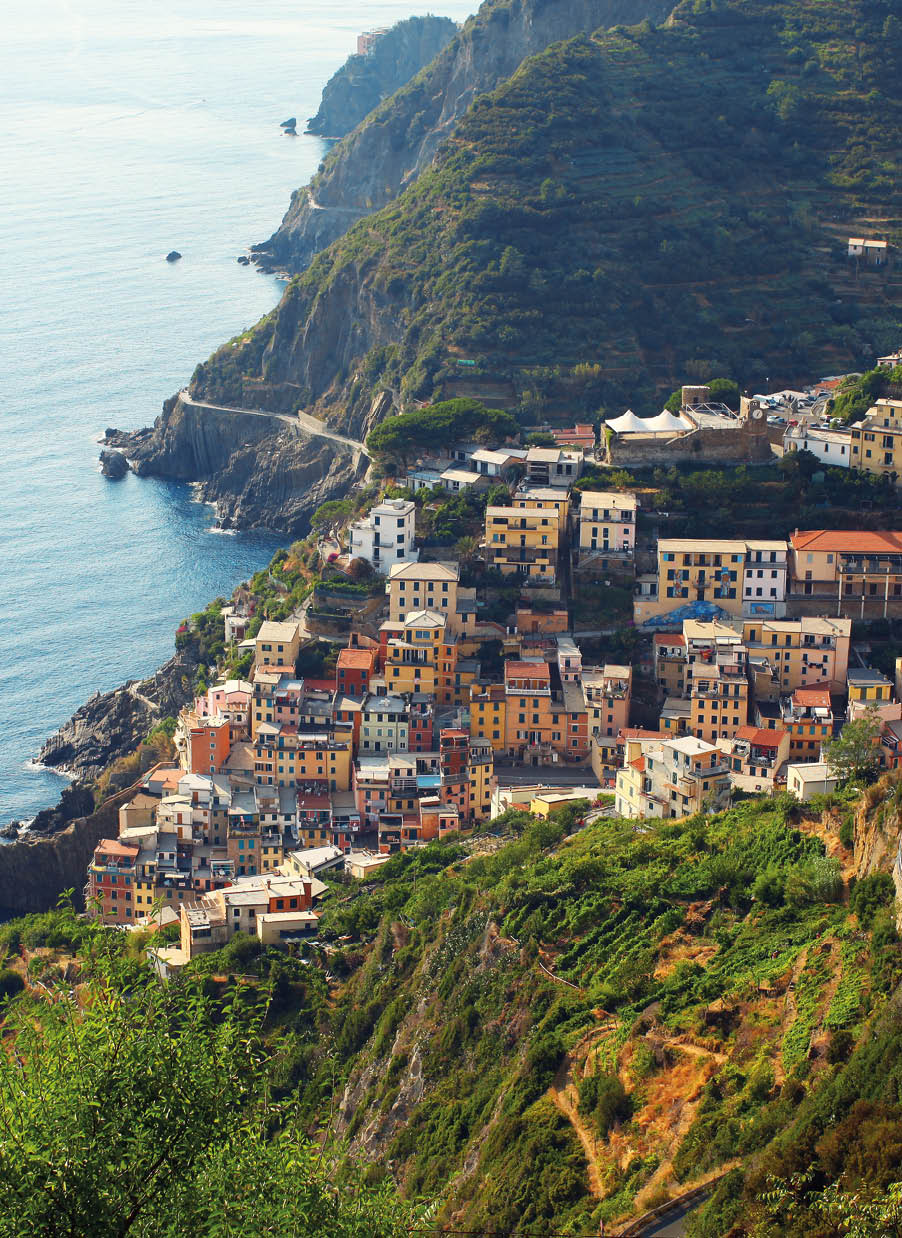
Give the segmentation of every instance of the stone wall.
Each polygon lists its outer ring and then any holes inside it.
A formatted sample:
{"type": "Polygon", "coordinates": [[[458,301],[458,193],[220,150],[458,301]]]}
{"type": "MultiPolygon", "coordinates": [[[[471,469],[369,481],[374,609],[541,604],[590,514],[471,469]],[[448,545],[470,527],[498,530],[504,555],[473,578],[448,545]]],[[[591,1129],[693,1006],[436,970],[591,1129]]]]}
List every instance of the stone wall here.
{"type": "Polygon", "coordinates": [[[773,458],[766,421],[761,419],[738,422],[735,430],[702,427],[686,434],[669,439],[657,439],[651,436],[613,436],[608,448],[609,463],[616,467],[663,467],[678,463],[715,465],[760,464],[769,463],[773,458]]]}

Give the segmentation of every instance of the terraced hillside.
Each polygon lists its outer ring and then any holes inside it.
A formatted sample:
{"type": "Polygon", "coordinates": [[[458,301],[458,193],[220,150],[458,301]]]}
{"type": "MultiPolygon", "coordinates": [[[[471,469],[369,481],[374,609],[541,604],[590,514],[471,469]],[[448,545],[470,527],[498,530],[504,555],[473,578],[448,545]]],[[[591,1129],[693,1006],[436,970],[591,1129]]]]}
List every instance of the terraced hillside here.
{"type": "Polygon", "coordinates": [[[901,237],[898,136],[901,113],[897,0],[684,0],[666,25],[616,29],[554,45],[525,63],[503,87],[477,100],[440,149],[434,163],[396,202],[359,223],[292,281],[277,311],[197,369],[193,390],[210,398],[255,407],[320,406],[332,420],[363,431],[376,392],[386,387],[401,399],[456,392],[463,372],[471,388],[492,383],[525,408],[594,410],[601,404],[652,402],[685,379],[730,373],[746,386],[856,368],[899,341],[902,274],[850,270],[844,247],[849,232],[901,237]]]}

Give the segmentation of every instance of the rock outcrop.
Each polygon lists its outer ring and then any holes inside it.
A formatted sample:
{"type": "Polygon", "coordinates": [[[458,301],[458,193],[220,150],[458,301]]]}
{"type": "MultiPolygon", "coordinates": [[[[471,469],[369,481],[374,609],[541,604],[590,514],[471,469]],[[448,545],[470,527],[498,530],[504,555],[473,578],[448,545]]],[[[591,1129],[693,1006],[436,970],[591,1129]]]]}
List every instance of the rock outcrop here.
{"type": "Polygon", "coordinates": [[[366,54],[353,54],[326,84],[317,114],[308,120],[308,132],[328,138],[341,138],[357,126],[375,107],[405,84],[438,55],[457,33],[458,26],[451,19],[429,15],[424,17],[413,17],[398,23],[376,40],[366,54]]]}
{"type": "Polygon", "coordinates": [[[296,190],[281,225],[268,241],[253,248],[256,260],[267,269],[304,270],[316,253],[347,231],[354,222],[390,203],[430,164],[437,149],[479,94],[492,90],[517,70],[522,61],[557,41],[616,24],[635,24],[646,18],[662,22],[673,7],[669,0],[512,0],[507,5],[486,2],[417,78],[383,103],[330,153],[323,169],[307,188],[296,190]]]}
{"type": "Polygon", "coordinates": [[[41,837],[30,834],[14,842],[0,845],[0,920],[52,909],[65,891],[70,890],[76,910],[84,908],[84,890],[88,863],[100,839],[118,837],[118,807],[131,797],[136,788],[130,788],[110,798],[95,812],[75,818],[57,834],[41,837]]]}
{"type": "Polygon", "coordinates": [[[44,744],[38,759],[43,764],[72,774],[76,779],[93,781],[114,761],[133,752],[145,736],[164,718],[175,715],[191,700],[196,664],[186,654],[176,654],[149,678],[130,682],[109,692],[95,694],[44,744]]]}
{"type": "Polygon", "coordinates": [[[308,431],[297,417],[278,413],[237,412],[206,406],[175,396],[166,403],[152,430],[142,430],[129,435],[114,431],[107,439],[125,446],[132,468],[140,476],[158,476],[197,483],[199,498],[214,505],[221,528],[271,528],[297,537],[308,533],[310,516],[324,500],[342,495],[367,472],[368,460],[363,451],[341,440],[308,431]]]}
{"type": "Polygon", "coordinates": [[[109,479],[118,480],[124,478],[128,471],[128,460],[120,450],[103,449],[100,454],[101,473],[109,479]]]}

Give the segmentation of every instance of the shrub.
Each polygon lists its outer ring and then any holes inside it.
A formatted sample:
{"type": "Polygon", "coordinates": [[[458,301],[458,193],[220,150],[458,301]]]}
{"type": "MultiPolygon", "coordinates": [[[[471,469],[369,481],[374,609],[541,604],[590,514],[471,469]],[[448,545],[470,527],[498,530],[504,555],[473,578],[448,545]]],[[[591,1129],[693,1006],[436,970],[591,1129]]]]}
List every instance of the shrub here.
{"type": "Polygon", "coordinates": [[[579,1110],[581,1114],[592,1119],[601,1137],[607,1137],[616,1122],[630,1118],[632,1111],[632,1104],[619,1078],[614,1074],[598,1073],[584,1078],[579,1082],[579,1110]]]}
{"type": "Polygon", "coordinates": [[[0,1002],[12,997],[24,989],[24,981],[20,974],[8,968],[0,970],[0,1002]]]}
{"type": "Polygon", "coordinates": [[[856,885],[851,901],[851,905],[863,928],[870,929],[873,925],[876,914],[883,907],[892,902],[895,897],[895,886],[892,878],[888,873],[878,872],[861,879],[856,885]]]}

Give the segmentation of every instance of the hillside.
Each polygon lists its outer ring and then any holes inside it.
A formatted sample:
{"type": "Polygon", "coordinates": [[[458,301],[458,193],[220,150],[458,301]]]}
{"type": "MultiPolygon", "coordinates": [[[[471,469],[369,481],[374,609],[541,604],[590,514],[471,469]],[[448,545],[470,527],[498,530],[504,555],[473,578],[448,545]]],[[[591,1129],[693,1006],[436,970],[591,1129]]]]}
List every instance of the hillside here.
{"type": "Polygon", "coordinates": [[[399,22],[376,41],[368,54],[353,54],[327,82],[316,115],[308,120],[307,131],[328,138],[341,138],[357,126],[369,113],[434,59],[455,35],[458,26],[450,18],[430,16],[414,17],[399,22]]]}
{"type": "Polygon", "coordinates": [[[373,111],[363,124],[330,152],[310,185],[295,192],[281,225],[267,242],[254,247],[255,259],[265,267],[301,272],[318,252],[346,232],[354,222],[393,201],[430,164],[440,144],[478,96],[499,86],[525,59],[559,40],[619,22],[665,19],[673,0],[486,0],[432,64],[373,111]]]}
{"type": "MultiPolygon", "coordinates": [[[[272,1101],[287,1104],[297,1135],[328,1125],[374,1185],[389,1178],[408,1196],[432,1201],[431,1223],[472,1231],[588,1234],[729,1173],[693,1224],[698,1235],[761,1233],[838,1235],[844,1231],[828,1212],[850,1198],[879,1200],[900,1174],[898,1081],[902,1065],[898,991],[902,965],[884,862],[850,891],[850,877],[876,860],[875,832],[894,853],[899,834],[899,783],[888,778],[857,807],[854,796],[839,795],[803,814],[790,798],[748,801],[716,817],[644,824],[603,817],[562,842],[579,809],[545,822],[514,812],[494,824],[507,837],[438,844],[396,858],[359,891],[337,885],[323,906],[319,943],[301,962],[239,935],[224,949],[190,965],[225,1011],[253,1010],[254,975],[268,979],[266,1043],[272,1101]],[[229,973],[243,976],[241,1001],[222,979],[229,973]]],[[[69,943],[80,931],[34,917],[0,933],[0,958],[52,985],[58,963],[52,951],[35,971],[28,950],[69,943]]]]}
{"type": "Polygon", "coordinates": [[[499,390],[527,411],[593,411],[601,404],[648,406],[688,378],[728,373],[747,386],[801,381],[819,373],[859,368],[898,340],[900,279],[895,272],[852,274],[844,254],[850,229],[899,239],[900,78],[891,68],[901,53],[891,0],[822,3],[806,0],[685,0],[665,25],[603,31],[555,45],[524,63],[502,87],[478,99],[442,144],[431,167],[391,205],[355,225],[291,282],[276,312],[196,371],[193,390],[206,398],[250,407],[287,408],[318,405],[331,420],[361,434],[367,427],[374,396],[384,387],[404,399],[499,390]],[[457,360],[476,360],[462,382],[457,360]]]}

